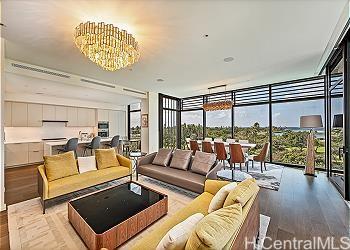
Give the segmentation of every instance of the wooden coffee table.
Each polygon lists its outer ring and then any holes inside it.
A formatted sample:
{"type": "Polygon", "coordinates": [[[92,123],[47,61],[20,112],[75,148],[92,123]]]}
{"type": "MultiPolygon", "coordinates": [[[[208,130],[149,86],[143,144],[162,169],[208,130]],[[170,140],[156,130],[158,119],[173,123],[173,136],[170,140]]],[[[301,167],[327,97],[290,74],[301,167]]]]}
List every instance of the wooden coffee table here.
{"type": "Polygon", "coordinates": [[[89,249],[99,249],[103,248],[112,249],[116,248],[166,214],[168,210],[168,196],[135,182],[127,182],[127,183],[115,186],[86,195],[68,202],[68,217],[70,222],[83,240],[89,249]]]}

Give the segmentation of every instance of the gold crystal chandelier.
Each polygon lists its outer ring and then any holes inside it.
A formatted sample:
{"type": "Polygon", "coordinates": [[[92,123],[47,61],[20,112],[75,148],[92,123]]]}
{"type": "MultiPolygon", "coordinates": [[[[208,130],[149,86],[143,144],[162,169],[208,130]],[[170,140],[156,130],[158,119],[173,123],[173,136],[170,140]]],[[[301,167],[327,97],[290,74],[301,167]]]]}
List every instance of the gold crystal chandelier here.
{"type": "Polygon", "coordinates": [[[125,30],[121,30],[117,27],[115,27],[111,24],[88,22],[85,23],[82,23],[75,28],[74,39],[76,45],[84,55],[104,69],[110,71],[114,71],[118,69],[124,68],[138,61],[140,56],[138,44],[134,37],[126,32],[125,30]]]}
{"type": "MultiPolygon", "coordinates": [[[[225,92],[225,100],[221,101],[210,102],[209,97],[208,95],[207,100],[203,105],[203,109],[206,111],[210,111],[225,110],[231,109],[233,105],[233,102],[230,100],[226,100],[226,95],[227,93],[225,92]]],[[[225,91],[226,91],[226,85],[219,85],[221,86],[217,86],[208,88],[209,92],[209,96],[210,94],[210,90],[221,87],[225,87],[225,91]]]]}

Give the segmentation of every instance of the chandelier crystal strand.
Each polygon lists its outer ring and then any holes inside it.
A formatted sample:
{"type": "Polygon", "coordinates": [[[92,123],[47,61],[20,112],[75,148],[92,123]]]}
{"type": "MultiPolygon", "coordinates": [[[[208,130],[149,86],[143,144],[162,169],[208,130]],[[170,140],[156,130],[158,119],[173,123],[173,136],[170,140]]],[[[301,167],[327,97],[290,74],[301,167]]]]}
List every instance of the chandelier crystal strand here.
{"type": "Polygon", "coordinates": [[[115,27],[111,24],[87,22],[86,23],[82,23],[75,28],[74,39],[76,45],[84,55],[104,69],[110,71],[114,71],[118,69],[124,68],[138,61],[140,56],[138,44],[134,37],[126,32],[125,30],[121,30],[117,27],[115,27]]]}

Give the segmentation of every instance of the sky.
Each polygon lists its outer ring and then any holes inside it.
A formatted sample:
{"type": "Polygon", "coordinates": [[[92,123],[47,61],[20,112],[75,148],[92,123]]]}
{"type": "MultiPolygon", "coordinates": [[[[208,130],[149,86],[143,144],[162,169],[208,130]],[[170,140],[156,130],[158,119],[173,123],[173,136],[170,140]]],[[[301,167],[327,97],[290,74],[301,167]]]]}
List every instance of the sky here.
{"type": "MultiPolygon", "coordinates": [[[[281,103],[273,104],[272,109],[272,113],[273,125],[279,127],[279,126],[286,127],[299,127],[299,120],[301,115],[322,115],[323,123],[324,123],[324,100],[313,100],[311,101],[281,103]]],[[[251,127],[255,122],[259,122],[260,126],[264,127],[268,126],[268,105],[255,105],[257,106],[236,107],[234,108],[235,118],[235,126],[244,127],[251,127]]],[[[231,126],[231,110],[224,110],[222,111],[211,111],[206,113],[207,119],[207,127],[224,126],[231,126]]],[[[202,111],[192,111],[190,112],[182,112],[181,121],[182,123],[193,124],[202,124],[202,111]]],[[[333,114],[343,113],[342,112],[341,100],[334,101],[333,110],[333,114]]]]}

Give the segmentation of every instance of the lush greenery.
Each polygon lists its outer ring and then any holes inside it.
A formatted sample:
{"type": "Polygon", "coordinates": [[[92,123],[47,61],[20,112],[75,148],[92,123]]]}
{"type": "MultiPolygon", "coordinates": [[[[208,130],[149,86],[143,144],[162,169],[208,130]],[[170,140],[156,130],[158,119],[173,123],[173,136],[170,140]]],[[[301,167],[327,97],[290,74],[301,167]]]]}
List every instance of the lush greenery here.
{"type": "MultiPolygon", "coordinates": [[[[273,127],[273,138],[272,136],[273,144],[273,161],[277,162],[301,165],[305,165],[306,153],[306,140],[308,133],[308,131],[299,130],[281,127],[273,127]]],[[[234,139],[248,140],[249,142],[257,144],[256,148],[250,150],[250,154],[257,154],[266,142],[269,142],[269,127],[260,127],[259,123],[255,123],[252,127],[234,127],[234,139]]],[[[203,139],[203,129],[202,125],[188,124],[182,124],[181,128],[182,134],[181,142],[182,148],[187,148],[186,138],[197,139],[203,139]]],[[[324,139],[316,132],[315,148],[316,152],[316,166],[319,167],[324,168],[325,163],[324,154],[325,150],[324,139]]],[[[218,138],[222,138],[225,140],[231,137],[231,127],[211,127],[206,129],[208,135],[204,137],[218,138]]]]}

